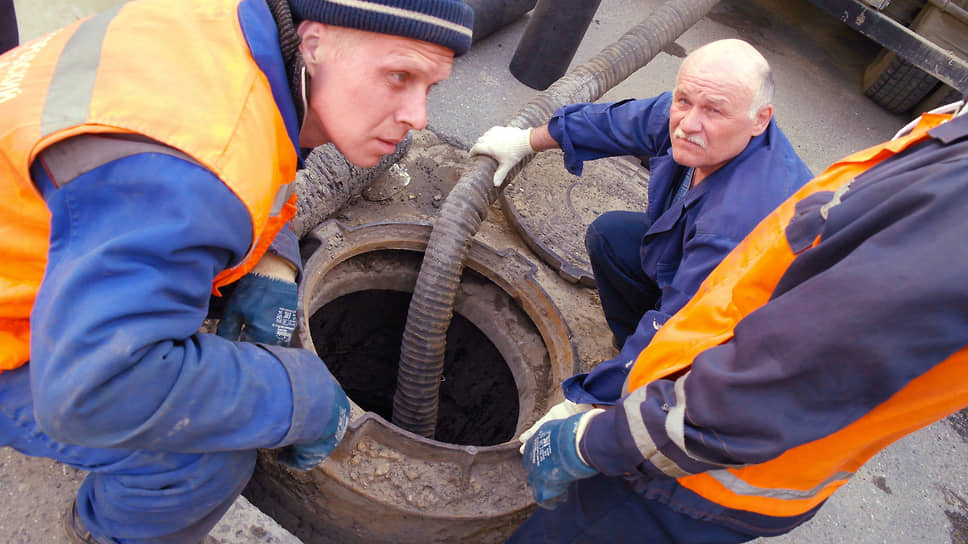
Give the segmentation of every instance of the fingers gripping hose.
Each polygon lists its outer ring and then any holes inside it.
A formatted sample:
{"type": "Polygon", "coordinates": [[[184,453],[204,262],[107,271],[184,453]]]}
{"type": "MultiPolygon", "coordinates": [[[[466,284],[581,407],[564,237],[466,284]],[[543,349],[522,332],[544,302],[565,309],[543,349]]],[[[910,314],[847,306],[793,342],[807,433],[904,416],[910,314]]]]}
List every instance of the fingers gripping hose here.
{"type": "MultiPolygon", "coordinates": [[[[402,342],[392,419],[396,425],[427,438],[433,438],[436,427],[440,378],[442,374],[447,331],[453,314],[453,305],[471,238],[477,233],[498,193],[491,182],[497,163],[488,157],[477,156],[445,200],[431,234],[411,301],[402,342]]],[[[536,126],[547,121],[557,108],[570,103],[594,101],[645,64],[706,14],[719,0],[670,0],[593,58],[561,78],[526,104],[507,124],[521,128],[536,126]]],[[[527,162],[527,158],[509,173],[505,185],[527,162]]]]}

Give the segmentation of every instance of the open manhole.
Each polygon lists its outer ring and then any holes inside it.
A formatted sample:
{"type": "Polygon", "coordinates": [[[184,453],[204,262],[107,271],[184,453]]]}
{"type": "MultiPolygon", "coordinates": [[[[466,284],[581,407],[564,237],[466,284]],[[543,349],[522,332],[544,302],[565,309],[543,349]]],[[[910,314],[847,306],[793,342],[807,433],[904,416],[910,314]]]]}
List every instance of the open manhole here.
{"type": "Polygon", "coordinates": [[[333,220],[318,227],[303,248],[307,257],[300,293],[299,323],[295,342],[318,353],[350,396],[352,412],[346,438],[323,464],[309,472],[292,471],[276,462],[274,452],[262,451],[246,497],[307,544],[318,542],[362,543],[503,542],[535,507],[523,470],[516,435],[537,420],[556,400],[558,384],[576,371],[575,353],[566,324],[534,276],[535,265],[514,251],[499,252],[473,241],[464,266],[448,334],[435,440],[422,437],[390,424],[400,345],[411,297],[432,227],[410,223],[372,224],[350,229],[333,220]]]}
{"type": "MultiPolygon", "coordinates": [[[[409,293],[384,289],[371,289],[346,294],[321,307],[309,320],[310,331],[316,350],[351,399],[365,411],[373,412],[387,420],[392,420],[393,400],[396,387],[400,349],[411,297],[409,293]]],[[[500,444],[514,437],[519,412],[517,391],[513,377],[496,346],[467,318],[456,312],[447,333],[447,343],[442,377],[435,440],[456,444],[482,446],[500,444]]],[[[410,269],[409,264],[400,264],[417,257],[413,252],[382,252],[361,259],[368,267],[385,258],[410,269]]]]}

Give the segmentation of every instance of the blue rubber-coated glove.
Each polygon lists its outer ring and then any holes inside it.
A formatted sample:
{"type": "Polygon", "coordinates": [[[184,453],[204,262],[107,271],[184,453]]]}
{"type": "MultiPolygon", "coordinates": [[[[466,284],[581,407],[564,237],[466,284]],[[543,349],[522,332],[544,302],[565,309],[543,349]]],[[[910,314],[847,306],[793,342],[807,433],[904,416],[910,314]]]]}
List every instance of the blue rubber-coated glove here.
{"type": "Polygon", "coordinates": [[[334,382],[333,407],[329,421],[322,435],[312,443],[298,444],[293,444],[280,451],[277,458],[280,462],[295,469],[304,471],[313,469],[332,453],[344,435],[348,424],[350,411],[348,399],[341,387],[334,382]]]}
{"type": "Polygon", "coordinates": [[[254,273],[248,273],[239,280],[226,305],[223,317],[219,321],[217,332],[219,336],[232,340],[288,346],[296,324],[297,294],[297,283],[254,273]]]}
{"type": "Polygon", "coordinates": [[[596,475],[599,471],[589,466],[582,460],[578,450],[578,445],[581,435],[589,419],[603,410],[596,409],[586,412],[578,413],[564,419],[551,420],[543,424],[528,441],[525,446],[523,459],[527,475],[527,480],[538,505],[547,509],[553,509],[567,497],[568,486],[575,481],[596,475]]]}
{"type": "Polygon", "coordinates": [[[575,403],[567,399],[551,407],[545,414],[528,429],[519,435],[518,439],[521,444],[519,449],[520,453],[524,454],[525,447],[528,441],[543,424],[551,420],[564,419],[572,415],[587,412],[595,407],[591,404],[575,403]]]}

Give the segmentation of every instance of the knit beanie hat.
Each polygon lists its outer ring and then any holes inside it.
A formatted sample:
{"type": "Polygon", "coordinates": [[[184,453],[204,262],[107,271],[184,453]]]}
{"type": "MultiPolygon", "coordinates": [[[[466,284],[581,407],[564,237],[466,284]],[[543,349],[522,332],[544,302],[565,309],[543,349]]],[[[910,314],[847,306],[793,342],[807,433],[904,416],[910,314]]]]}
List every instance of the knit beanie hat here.
{"type": "Polygon", "coordinates": [[[440,45],[453,50],[456,56],[462,55],[471,47],[474,14],[472,8],[460,0],[288,0],[295,19],[316,21],[322,23],[412,38],[440,45]]]}

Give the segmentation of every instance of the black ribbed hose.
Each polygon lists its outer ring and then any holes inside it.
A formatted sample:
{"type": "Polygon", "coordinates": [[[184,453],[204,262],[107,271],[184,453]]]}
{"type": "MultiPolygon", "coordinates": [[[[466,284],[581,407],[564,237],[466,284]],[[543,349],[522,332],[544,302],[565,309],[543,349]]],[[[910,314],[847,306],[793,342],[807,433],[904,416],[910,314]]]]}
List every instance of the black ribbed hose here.
{"type": "MultiPolygon", "coordinates": [[[[447,329],[453,314],[453,306],[465,258],[472,238],[478,231],[499,191],[491,182],[497,163],[489,157],[472,157],[468,168],[444,202],[429,239],[410,305],[402,343],[392,418],[393,423],[411,432],[430,438],[434,437],[439,399],[439,386],[443,368],[447,329]]],[[[719,0],[670,0],[659,7],[645,19],[593,58],[564,76],[532,99],[506,124],[522,128],[532,127],[546,122],[557,108],[570,103],[594,101],[645,64],[706,14],[719,0]]],[[[508,174],[505,184],[527,163],[525,159],[508,174]]]]}

